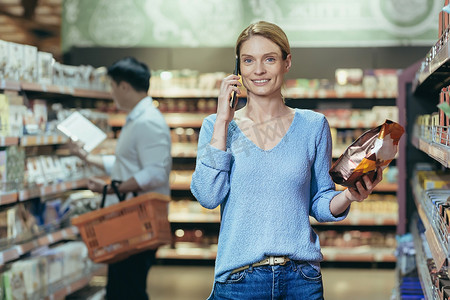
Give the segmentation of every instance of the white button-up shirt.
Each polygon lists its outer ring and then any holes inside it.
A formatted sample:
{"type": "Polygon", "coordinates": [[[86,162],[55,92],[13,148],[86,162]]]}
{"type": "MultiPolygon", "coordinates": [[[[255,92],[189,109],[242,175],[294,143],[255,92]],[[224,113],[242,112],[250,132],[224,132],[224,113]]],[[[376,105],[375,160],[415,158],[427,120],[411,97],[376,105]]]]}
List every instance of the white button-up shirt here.
{"type": "MultiPolygon", "coordinates": [[[[131,110],[126,119],[126,123],[123,127],[117,142],[114,156],[104,156],[103,161],[105,169],[110,175],[112,180],[126,181],[133,176],[141,189],[141,193],[156,192],[167,195],[170,195],[169,177],[172,165],[171,150],[171,141],[170,130],[161,112],[152,105],[152,100],[149,96],[143,99],[131,110]]],[[[111,197],[108,197],[107,205],[112,204],[111,197]]]]}

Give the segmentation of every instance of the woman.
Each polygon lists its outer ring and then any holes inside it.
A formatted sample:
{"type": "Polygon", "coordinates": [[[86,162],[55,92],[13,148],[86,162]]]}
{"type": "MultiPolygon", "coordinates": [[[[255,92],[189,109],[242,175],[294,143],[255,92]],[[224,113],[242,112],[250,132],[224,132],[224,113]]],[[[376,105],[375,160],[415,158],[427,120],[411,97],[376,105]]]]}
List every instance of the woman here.
{"type": "Polygon", "coordinates": [[[365,187],[358,181],[356,190],[350,189],[338,193],[328,173],[331,161],[331,137],[328,123],[323,115],[309,110],[293,109],[285,105],[281,91],[285,75],[291,67],[291,56],[289,42],[284,32],[277,25],[261,21],[246,28],[240,35],[236,44],[236,54],[239,60],[242,83],[247,90],[247,105],[237,112],[229,106],[230,93],[239,91],[239,76],[231,75],[225,78],[221,85],[217,114],[206,117],[201,128],[196,169],[192,179],[191,190],[202,206],[210,209],[221,206],[221,225],[215,271],[215,282],[210,299],[323,299],[323,289],[319,263],[322,259],[318,237],[309,224],[309,214],[320,222],[338,221],[346,218],[352,201],[363,201],[383,178],[380,168],[375,182],[371,182],[367,176],[363,178],[365,187]]]}

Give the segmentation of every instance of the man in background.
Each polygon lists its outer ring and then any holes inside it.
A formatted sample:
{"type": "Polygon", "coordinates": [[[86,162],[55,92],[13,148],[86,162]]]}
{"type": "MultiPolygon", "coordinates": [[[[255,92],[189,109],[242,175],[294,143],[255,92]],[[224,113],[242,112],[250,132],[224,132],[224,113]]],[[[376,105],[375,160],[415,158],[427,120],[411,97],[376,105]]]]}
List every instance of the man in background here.
{"type": "MultiPolygon", "coordinates": [[[[129,194],[135,192],[139,193],[156,192],[170,196],[169,176],[172,164],[171,155],[171,143],[170,130],[161,113],[152,104],[152,99],[148,95],[150,72],[146,65],[131,57],[127,57],[118,61],[108,68],[108,74],[111,79],[112,96],[117,108],[127,112],[126,122],[121,131],[115,151],[115,155],[93,155],[86,152],[80,143],[70,141],[69,146],[72,153],[88,163],[104,169],[111,176],[111,180],[117,180],[122,182],[118,187],[119,192],[129,194]]],[[[148,272],[155,259],[155,249],[139,253],[119,262],[108,265],[108,278],[106,299],[110,300],[121,299],[147,300],[146,285],[148,272]]],[[[88,188],[93,191],[101,193],[107,182],[98,178],[90,178],[88,182],[88,188]]],[[[117,198],[109,195],[106,206],[117,202],[117,198]]],[[[113,193],[110,187],[107,192],[113,193]]]]}

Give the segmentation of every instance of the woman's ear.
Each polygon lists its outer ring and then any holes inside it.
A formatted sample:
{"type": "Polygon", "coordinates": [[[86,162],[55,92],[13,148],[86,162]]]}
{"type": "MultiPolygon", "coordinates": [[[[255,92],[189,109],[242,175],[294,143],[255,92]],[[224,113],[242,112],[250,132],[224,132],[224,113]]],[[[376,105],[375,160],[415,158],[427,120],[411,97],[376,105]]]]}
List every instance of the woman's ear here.
{"type": "Polygon", "coordinates": [[[291,54],[288,54],[284,62],[285,62],[285,70],[286,74],[290,69],[291,67],[291,54]]]}

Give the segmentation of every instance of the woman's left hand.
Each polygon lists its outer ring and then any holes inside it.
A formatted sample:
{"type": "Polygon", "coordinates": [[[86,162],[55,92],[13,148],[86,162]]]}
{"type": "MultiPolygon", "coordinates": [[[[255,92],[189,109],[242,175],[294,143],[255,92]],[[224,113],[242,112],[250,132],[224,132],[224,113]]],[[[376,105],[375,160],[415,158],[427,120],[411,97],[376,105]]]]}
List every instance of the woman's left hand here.
{"type": "Polygon", "coordinates": [[[362,178],[363,183],[364,181],[365,188],[363,185],[360,181],[356,182],[356,189],[352,188],[348,188],[347,191],[347,198],[352,202],[354,201],[361,202],[367,198],[372,192],[376,185],[381,181],[383,177],[382,173],[383,171],[381,167],[380,166],[377,170],[377,175],[376,179],[372,182],[366,174],[362,178]]]}

